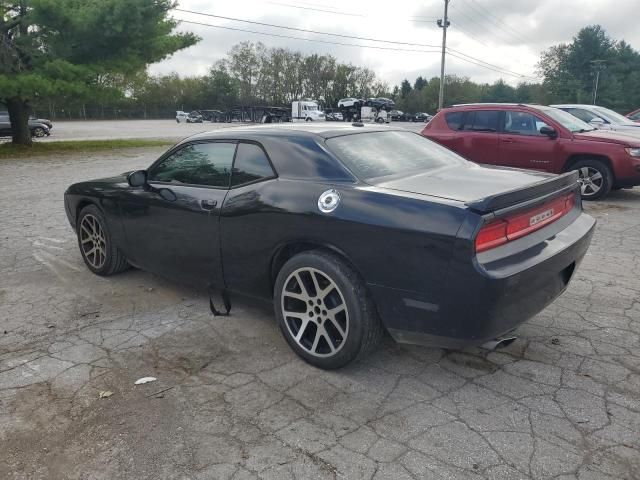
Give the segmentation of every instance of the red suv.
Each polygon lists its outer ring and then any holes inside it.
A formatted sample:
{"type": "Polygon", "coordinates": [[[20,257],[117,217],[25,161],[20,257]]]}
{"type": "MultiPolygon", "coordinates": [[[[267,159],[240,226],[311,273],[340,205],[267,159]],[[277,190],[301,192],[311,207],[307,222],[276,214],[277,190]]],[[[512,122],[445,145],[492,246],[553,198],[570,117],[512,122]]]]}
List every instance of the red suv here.
{"type": "Polygon", "coordinates": [[[613,188],[625,188],[640,185],[640,136],[597,130],[570,114],[555,108],[535,105],[507,104],[467,104],[441,110],[422,131],[423,135],[478,163],[539,170],[555,173],[578,169],[584,199],[597,199],[605,195],[613,188]]]}

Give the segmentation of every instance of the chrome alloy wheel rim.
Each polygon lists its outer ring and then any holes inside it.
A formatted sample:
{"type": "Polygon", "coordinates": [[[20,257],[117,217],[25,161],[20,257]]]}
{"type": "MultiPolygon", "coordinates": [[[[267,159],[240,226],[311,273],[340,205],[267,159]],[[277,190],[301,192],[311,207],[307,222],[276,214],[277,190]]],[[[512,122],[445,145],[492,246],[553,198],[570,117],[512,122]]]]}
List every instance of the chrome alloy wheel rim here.
{"type": "Polygon", "coordinates": [[[104,232],[98,219],[93,214],[86,214],[83,218],[80,225],[80,239],[82,252],[85,258],[93,268],[98,269],[102,268],[106,260],[106,242],[104,232]]]}
{"type": "Polygon", "coordinates": [[[579,169],[579,181],[581,185],[581,192],[583,196],[591,196],[597,194],[602,188],[604,180],[602,173],[591,167],[583,167],[579,169]]]}
{"type": "Polygon", "coordinates": [[[281,304],[282,312],[287,329],[296,343],[303,349],[310,354],[317,357],[327,357],[335,355],[343,348],[349,331],[349,316],[344,296],[334,281],[327,275],[321,271],[310,267],[303,267],[290,274],[285,282],[281,297],[281,304]]]}

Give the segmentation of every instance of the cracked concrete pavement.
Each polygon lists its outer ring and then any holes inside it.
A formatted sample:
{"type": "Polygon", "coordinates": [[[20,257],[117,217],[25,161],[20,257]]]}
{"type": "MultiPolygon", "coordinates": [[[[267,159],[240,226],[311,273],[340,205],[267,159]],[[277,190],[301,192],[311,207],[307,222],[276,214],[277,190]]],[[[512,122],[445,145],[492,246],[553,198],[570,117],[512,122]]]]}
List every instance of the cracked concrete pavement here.
{"type": "Polygon", "coordinates": [[[108,279],[92,275],[84,266],[63,209],[62,194],[70,183],[146,166],[160,153],[160,149],[134,149],[126,151],[0,162],[0,318],[0,478],[15,479],[332,479],[503,479],[546,478],[590,480],[640,478],[640,189],[614,192],[608,200],[585,206],[599,221],[591,248],[567,292],[546,310],[517,329],[520,338],[504,350],[490,352],[474,349],[455,351],[398,345],[387,339],[380,350],[365,361],[338,371],[324,372],[305,364],[292,353],[277,329],[270,307],[235,299],[231,318],[210,316],[206,295],[134,269],[108,279]],[[134,387],[135,379],[150,375],[158,381],[134,387]],[[101,391],[114,392],[110,398],[98,398],[101,391]]]}

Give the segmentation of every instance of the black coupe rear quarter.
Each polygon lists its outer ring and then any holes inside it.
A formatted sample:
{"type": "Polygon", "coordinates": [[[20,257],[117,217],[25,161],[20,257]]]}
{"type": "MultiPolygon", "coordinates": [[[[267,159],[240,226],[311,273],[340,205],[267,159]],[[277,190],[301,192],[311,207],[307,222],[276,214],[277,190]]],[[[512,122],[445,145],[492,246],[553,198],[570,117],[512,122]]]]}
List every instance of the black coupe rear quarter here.
{"type": "Polygon", "coordinates": [[[229,129],[196,135],[177,144],[145,170],[71,185],[64,196],[70,224],[77,230],[82,257],[94,274],[108,275],[122,270],[129,264],[176,280],[261,298],[274,303],[277,321],[289,345],[305,360],[321,368],[338,368],[374,350],[385,328],[397,341],[458,348],[485,342],[516,328],[563,292],[588,248],[595,221],[582,211],[576,174],[560,176],[476,165],[413,132],[390,127],[296,124],[229,129]]]}

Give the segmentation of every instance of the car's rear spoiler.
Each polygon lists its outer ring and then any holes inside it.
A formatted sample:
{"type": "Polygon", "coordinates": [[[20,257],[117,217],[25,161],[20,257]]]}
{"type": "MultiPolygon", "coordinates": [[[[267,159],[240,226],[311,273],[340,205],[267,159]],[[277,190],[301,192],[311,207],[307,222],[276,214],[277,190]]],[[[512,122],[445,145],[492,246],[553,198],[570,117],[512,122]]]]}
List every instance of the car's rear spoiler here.
{"type": "Polygon", "coordinates": [[[470,209],[480,213],[487,213],[541,197],[545,197],[556,192],[568,189],[576,186],[579,177],[577,171],[572,171],[534,183],[527,187],[515,189],[468,202],[466,204],[470,209]]]}

